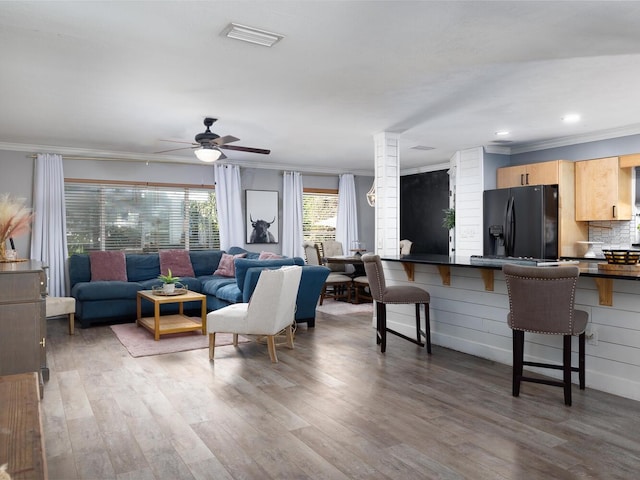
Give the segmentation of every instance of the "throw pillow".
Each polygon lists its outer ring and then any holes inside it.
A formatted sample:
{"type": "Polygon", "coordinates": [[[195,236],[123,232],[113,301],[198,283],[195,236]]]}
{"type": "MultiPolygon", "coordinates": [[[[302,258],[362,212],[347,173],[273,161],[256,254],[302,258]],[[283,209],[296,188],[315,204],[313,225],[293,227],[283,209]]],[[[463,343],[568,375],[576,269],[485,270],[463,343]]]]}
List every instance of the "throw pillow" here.
{"type": "Polygon", "coordinates": [[[118,251],[97,251],[89,253],[91,276],[91,281],[127,281],[126,260],[124,252],[118,251]]]}
{"type": "Polygon", "coordinates": [[[248,254],[244,253],[233,255],[227,254],[223,254],[219,264],[217,270],[215,270],[214,275],[229,277],[235,277],[235,267],[234,260],[237,258],[243,258],[248,254]]]}
{"type": "Polygon", "coordinates": [[[262,251],[261,251],[258,259],[260,260],[273,259],[278,259],[283,258],[282,256],[272,252],[262,251]]]}
{"type": "Polygon", "coordinates": [[[162,275],[167,275],[169,268],[173,276],[184,277],[195,277],[188,250],[172,249],[160,250],[159,253],[160,269],[162,275]]]}

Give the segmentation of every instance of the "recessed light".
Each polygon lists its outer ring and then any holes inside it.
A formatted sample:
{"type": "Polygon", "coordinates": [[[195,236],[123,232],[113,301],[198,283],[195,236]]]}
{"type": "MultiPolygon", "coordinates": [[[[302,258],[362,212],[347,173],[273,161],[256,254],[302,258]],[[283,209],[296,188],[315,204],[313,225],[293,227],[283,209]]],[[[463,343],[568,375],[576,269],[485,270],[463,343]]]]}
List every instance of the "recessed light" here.
{"type": "Polygon", "coordinates": [[[222,34],[230,38],[265,46],[270,47],[285,37],[283,35],[272,32],[234,23],[230,23],[222,32],[222,34]]]}
{"type": "Polygon", "coordinates": [[[500,131],[496,131],[495,134],[497,136],[505,136],[510,134],[511,132],[506,130],[502,130],[500,131]]]}
{"type": "Polygon", "coordinates": [[[579,114],[567,114],[562,117],[563,122],[568,123],[575,123],[579,121],[580,121],[581,117],[579,114]]]}

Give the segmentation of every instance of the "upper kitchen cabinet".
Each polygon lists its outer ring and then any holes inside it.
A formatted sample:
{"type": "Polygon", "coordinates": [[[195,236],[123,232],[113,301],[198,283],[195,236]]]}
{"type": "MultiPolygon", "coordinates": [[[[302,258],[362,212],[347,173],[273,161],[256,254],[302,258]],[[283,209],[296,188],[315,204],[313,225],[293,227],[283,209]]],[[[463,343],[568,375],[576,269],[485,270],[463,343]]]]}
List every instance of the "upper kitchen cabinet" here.
{"type": "Polygon", "coordinates": [[[547,162],[499,168],[497,171],[497,179],[496,177],[497,188],[507,188],[530,185],[546,185],[559,184],[559,165],[557,160],[547,162]]]}
{"type": "Polygon", "coordinates": [[[632,185],[631,168],[620,168],[619,157],[605,158],[575,162],[576,186],[576,221],[622,220],[632,220],[632,206],[631,191],[632,185]]]}

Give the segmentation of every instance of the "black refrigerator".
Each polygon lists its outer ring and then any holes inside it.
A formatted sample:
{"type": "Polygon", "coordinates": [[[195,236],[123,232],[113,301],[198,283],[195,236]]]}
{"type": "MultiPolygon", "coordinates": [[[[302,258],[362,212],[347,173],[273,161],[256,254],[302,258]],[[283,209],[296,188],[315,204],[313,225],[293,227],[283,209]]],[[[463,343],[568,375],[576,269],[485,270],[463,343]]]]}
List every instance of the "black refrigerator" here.
{"type": "Polygon", "coordinates": [[[540,259],[558,259],[558,185],[536,185],[530,186],[491,190],[484,191],[484,230],[483,234],[484,256],[497,256],[530,257],[540,259]]]}

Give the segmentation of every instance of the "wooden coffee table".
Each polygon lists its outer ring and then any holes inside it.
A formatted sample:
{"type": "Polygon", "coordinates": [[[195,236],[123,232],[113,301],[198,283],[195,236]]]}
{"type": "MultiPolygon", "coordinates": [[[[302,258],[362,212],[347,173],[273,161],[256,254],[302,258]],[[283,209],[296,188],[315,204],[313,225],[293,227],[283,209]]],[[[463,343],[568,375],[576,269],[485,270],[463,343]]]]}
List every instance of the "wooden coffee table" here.
{"type": "Polygon", "coordinates": [[[161,335],[167,334],[202,330],[202,334],[206,336],[206,296],[202,294],[189,291],[178,295],[159,295],[151,290],[137,291],[137,317],[136,324],[145,328],[154,334],[154,339],[158,341],[161,335]],[[183,303],[193,301],[201,301],[201,321],[199,322],[183,314],[183,303]],[[160,316],[160,304],[179,303],[179,313],[160,316]],[[141,310],[141,306],[142,298],[154,304],[154,317],[142,317],[141,310]]]}

